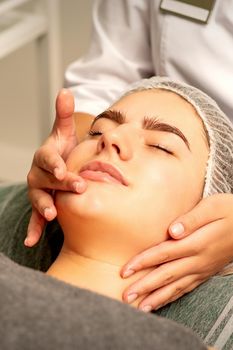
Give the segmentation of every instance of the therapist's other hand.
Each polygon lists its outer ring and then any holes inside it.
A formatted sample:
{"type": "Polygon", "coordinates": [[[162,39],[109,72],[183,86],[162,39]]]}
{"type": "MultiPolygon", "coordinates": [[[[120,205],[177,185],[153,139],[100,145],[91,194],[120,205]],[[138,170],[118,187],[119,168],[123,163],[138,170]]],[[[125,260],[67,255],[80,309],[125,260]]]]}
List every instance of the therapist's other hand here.
{"type": "Polygon", "coordinates": [[[31,247],[39,241],[46,221],[51,221],[56,217],[57,213],[54,203],[52,194],[52,190],[62,190],[71,191],[79,193],[83,193],[86,188],[86,182],[79,176],[67,171],[65,161],[72,149],[76,146],[77,142],[75,123],[73,118],[74,108],[74,99],[72,93],[66,89],[62,89],[58,95],[56,101],[56,117],[51,134],[41,147],[35,153],[30,171],[28,175],[28,192],[29,198],[32,204],[32,213],[28,228],[27,236],[25,240],[25,245],[31,247]]]}
{"type": "Polygon", "coordinates": [[[151,267],[155,268],[145,276],[132,284],[123,293],[123,301],[130,303],[137,299],[138,296],[146,295],[139,303],[138,308],[144,311],[148,311],[158,309],[167,304],[179,298],[184,294],[189,292],[213,275],[217,273],[227,264],[233,260],[233,194],[216,194],[203,200],[194,208],[186,214],[176,219],[169,227],[169,233],[172,239],[150,248],[134,257],[121,269],[121,276],[126,278],[136,272],[151,267]]]}

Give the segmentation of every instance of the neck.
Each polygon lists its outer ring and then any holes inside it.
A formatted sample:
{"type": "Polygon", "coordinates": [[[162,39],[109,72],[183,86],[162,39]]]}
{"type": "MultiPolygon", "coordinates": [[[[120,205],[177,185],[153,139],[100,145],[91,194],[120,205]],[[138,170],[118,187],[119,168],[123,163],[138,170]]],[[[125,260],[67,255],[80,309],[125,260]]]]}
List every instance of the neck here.
{"type": "MultiPolygon", "coordinates": [[[[70,249],[64,245],[59,255],[47,272],[47,274],[75,286],[87,289],[100,294],[122,301],[122,293],[126,288],[141,277],[148,273],[152,269],[147,269],[136,273],[132,276],[124,280],[120,275],[120,271],[123,265],[118,265],[90,257],[84,255],[70,249]]],[[[143,296],[130,305],[137,307],[143,296]]]]}

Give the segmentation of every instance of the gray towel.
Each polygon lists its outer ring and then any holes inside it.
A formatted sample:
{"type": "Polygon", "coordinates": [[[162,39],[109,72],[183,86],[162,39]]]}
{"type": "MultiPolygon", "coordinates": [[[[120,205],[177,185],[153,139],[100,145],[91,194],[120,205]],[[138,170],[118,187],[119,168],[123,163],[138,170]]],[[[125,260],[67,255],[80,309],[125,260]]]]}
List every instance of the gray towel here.
{"type": "Polygon", "coordinates": [[[38,350],[42,349],[55,350],[62,349],[101,350],[105,349],[109,350],[126,349],[139,350],[144,349],[163,350],[202,350],[207,349],[190,330],[184,328],[169,320],[139,311],[130,306],[90,291],[72,286],[46,275],[42,272],[23,267],[13,262],[0,253],[0,312],[1,316],[0,327],[0,350],[38,350]]]}

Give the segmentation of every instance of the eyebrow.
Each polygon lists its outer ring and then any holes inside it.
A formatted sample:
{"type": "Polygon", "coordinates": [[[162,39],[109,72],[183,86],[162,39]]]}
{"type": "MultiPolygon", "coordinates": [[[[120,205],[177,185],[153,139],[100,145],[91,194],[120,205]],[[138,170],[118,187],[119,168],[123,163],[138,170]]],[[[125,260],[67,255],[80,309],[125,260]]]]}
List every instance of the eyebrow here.
{"type": "MultiPolygon", "coordinates": [[[[156,117],[150,117],[144,116],[142,123],[142,128],[145,130],[160,131],[172,133],[180,137],[183,141],[189,150],[190,152],[190,145],[187,139],[183,133],[182,134],[181,130],[176,127],[166,123],[162,122],[156,117]]],[[[91,125],[91,129],[92,128],[96,121],[102,118],[108,119],[113,121],[119,124],[123,124],[126,123],[126,115],[119,111],[109,110],[107,110],[97,116],[96,116],[91,125]]]]}

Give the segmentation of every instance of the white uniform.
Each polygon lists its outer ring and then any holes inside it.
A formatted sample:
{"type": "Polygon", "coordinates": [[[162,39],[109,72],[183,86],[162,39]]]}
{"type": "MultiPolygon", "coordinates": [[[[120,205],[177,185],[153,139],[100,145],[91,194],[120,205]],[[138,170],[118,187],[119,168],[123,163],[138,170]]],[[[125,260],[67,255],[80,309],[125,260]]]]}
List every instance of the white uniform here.
{"type": "Polygon", "coordinates": [[[66,73],[66,86],[72,87],[76,100],[76,110],[96,115],[100,113],[126,89],[128,85],[137,80],[154,75],[166,76],[186,82],[199,88],[214,98],[233,122],[233,0],[216,0],[214,7],[207,24],[198,23],[172,14],[164,13],[159,10],[160,0],[99,0],[94,3],[93,10],[93,35],[88,53],[82,58],[69,66],[66,73]]]}

